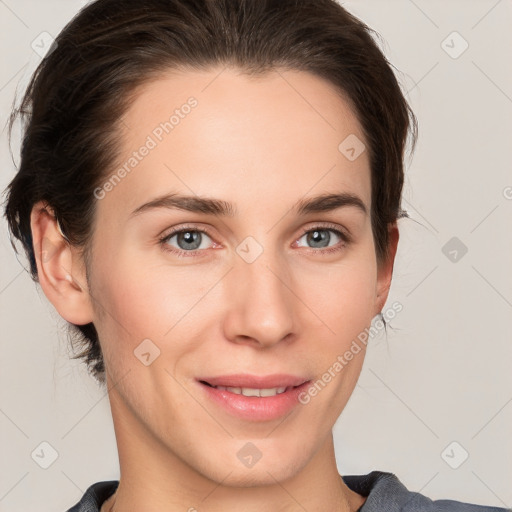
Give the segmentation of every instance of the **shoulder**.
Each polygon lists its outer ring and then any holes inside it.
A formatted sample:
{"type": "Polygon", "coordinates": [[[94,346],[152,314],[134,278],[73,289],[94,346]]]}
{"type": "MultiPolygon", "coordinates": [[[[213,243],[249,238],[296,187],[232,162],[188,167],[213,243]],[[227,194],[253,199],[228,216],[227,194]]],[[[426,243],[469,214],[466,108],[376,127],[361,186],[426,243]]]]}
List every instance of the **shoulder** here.
{"type": "Polygon", "coordinates": [[[422,494],[410,491],[402,484],[395,474],[381,471],[374,471],[365,475],[348,475],[342,476],[344,483],[352,490],[368,498],[360,509],[360,512],[376,512],[384,510],[390,512],[510,512],[512,509],[478,505],[446,499],[433,500],[422,494]]]}
{"type": "Polygon", "coordinates": [[[119,482],[114,480],[112,481],[104,481],[95,483],[88,487],[86,491],[78,503],[72,507],[66,512],[99,512],[102,504],[114,493],[118,486],[119,482]]]}

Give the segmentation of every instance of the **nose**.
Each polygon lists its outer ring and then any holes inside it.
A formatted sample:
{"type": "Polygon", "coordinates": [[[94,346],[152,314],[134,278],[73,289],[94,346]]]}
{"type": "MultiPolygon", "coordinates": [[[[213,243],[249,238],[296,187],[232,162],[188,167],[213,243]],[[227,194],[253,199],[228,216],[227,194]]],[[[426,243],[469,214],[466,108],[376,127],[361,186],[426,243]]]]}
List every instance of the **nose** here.
{"type": "Polygon", "coordinates": [[[289,283],[289,275],[284,264],[280,264],[279,259],[271,256],[265,251],[256,261],[249,263],[236,256],[233,270],[226,277],[228,281],[225,289],[227,305],[225,310],[224,327],[224,333],[227,339],[236,343],[242,343],[262,347],[270,347],[286,339],[290,341],[294,334],[294,303],[297,299],[289,283]]]}

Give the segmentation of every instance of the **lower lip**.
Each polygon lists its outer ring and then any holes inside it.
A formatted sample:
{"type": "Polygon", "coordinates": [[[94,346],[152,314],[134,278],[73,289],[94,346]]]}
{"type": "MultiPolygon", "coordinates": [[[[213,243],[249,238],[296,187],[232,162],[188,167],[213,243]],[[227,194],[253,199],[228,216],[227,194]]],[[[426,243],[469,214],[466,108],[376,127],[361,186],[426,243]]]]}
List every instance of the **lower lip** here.
{"type": "Polygon", "coordinates": [[[310,380],[301,385],[274,396],[266,397],[248,397],[225,390],[221,390],[199,382],[199,384],[203,389],[209,399],[222,407],[228,412],[233,415],[246,420],[257,421],[267,421],[279,418],[290,412],[295,407],[299,404],[298,395],[309,386],[310,380]]]}

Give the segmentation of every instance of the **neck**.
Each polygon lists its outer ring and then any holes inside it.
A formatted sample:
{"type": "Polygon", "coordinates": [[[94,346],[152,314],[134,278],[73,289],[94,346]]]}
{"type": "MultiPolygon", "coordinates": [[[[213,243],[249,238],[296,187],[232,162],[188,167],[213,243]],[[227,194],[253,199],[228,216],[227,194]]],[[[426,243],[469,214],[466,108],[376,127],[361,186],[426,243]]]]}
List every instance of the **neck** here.
{"type": "Polygon", "coordinates": [[[141,510],[151,510],[155,512],[196,512],[202,510],[213,512],[259,512],[263,510],[277,510],[281,512],[318,511],[329,510],[343,512],[356,512],[366,499],[348,488],[337,471],[332,432],[304,468],[286,481],[280,482],[274,479],[272,483],[260,485],[257,481],[253,484],[241,486],[222,484],[229,475],[219,474],[217,479],[209,479],[165,447],[138,422],[121,420],[115,396],[110,396],[121,470],[118,489],[100,512],[135,512],[141,510]]]}

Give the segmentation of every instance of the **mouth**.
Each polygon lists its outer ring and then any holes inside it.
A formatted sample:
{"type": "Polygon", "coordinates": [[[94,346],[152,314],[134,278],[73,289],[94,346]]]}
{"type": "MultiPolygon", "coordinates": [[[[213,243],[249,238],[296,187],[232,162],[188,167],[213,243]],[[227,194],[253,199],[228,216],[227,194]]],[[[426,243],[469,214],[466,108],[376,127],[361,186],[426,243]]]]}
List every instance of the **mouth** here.
{"type": "Polygon", "coordinates": [[[253,422],[274,420],[286,414],[299,404],[298,395],[310,385],[311,379],[287,375],[254,376],[245,374],[217,377],[212,377],[197,379],[207,400],[224,411],[239,418],[253,422]]]}

